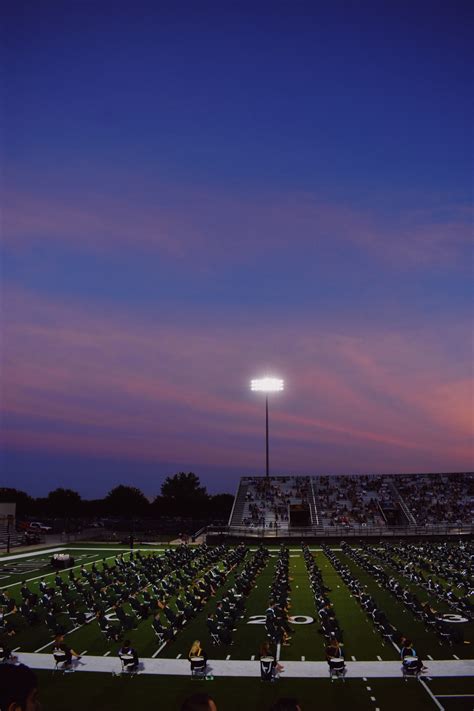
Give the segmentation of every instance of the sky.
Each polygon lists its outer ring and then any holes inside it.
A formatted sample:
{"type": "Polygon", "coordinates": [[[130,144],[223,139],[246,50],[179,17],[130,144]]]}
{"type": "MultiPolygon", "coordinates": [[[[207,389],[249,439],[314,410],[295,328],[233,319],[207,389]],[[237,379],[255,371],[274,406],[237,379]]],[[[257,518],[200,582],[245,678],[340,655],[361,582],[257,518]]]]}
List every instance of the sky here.
{"type": "Polygon", "coordinates": [[[38,497],[61,485],[76,489],[85,497],[100,497],[119,482],[138,486],[149,496],[157,495],[166,476],[193,470],[211,493],[235,492],[240,476],[265,473],[265,408],[263,395],[249,391],[250,379],[266,374],[285,378],[285,392],[270,396],[270,469],[272,474],[322,474],[473,470],[473,249],[472,214],[473,4],[462,0],[375,2],[136,2],[15,0],[7,3],[2,32],[1,249],[1,485],[18,487],[38,497]]]}

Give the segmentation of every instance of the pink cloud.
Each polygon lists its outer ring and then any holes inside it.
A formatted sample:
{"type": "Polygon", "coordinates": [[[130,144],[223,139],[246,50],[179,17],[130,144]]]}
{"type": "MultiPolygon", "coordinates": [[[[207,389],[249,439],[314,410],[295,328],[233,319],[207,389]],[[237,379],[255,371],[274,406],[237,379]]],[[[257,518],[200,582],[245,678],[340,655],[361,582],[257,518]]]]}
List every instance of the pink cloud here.
{"type": "MultiPolygon", "coordinates": [[[[271,402],[271,433],[281,466],[305,462],[315,470],[330,466],[343,469],[394,462],[398,469],[413,469],[411,462],[438,462],[464,469],[472,468],[472,412],[473,380],[469,362],[463,363],[440,347],[437,329],[402,333],[373,327],[360,334],[357,329],[335,332],[323,322],[283,324],[270,322],[265,327],[213,320],[205,326],[198,324],[192,313],[174,314],[173,322],[157,319],[151,322],[135,313],[92,313],[82,306],[58,304],[11,287],[5,290],[4,362],[2,407],[5,424],[4,445],[13,448],[38,448],[108,456],[119,454],[129,458],[180,461],[184,450],[190,461],[222,466],[234,463],[259,466],[263,428],[263,401],[248,391],[248,378],[255,374],[255,363],[271,365],[287,379],[287,391],[271,402]],[[349,445],[358,456],[357,464],[347,451],[349,445]],[[269,364],[268,353],[278,354],[269,364]]],[[[456,338],[456,325],[447,326],[446,338],[456,338]]]]}
{"type": "Polygon", "coordinates": [[[10,192],[5,198],[4,217],[4,243],[13,249],[22,250],[34,244],[59,244],[75,251],[102,252],[115,256],[139,252],[143,254],[154,252],[179,263],[212,271],[223,263],[254,263],[255,259],[287,253],[290,244],[294,253],[299,248],[306,251],[336,244],[351,245],[383,262],[405,267],[450,265],[464,268],[466,252],[471,246],[472,210],[464,206],[453,206],[442,214],[434,207],[414,208],[409,204],[390,211],[390,202],[379,204],[372,209],[355,208],[348,203],[330,201],[315,194],[299,192],[252,194],[238,194],[188,186],[173,190],[158,186],[153,194],[134,193],[132,185],[126,200],[106,194],[80,191],[68,197],[10,192]]]}

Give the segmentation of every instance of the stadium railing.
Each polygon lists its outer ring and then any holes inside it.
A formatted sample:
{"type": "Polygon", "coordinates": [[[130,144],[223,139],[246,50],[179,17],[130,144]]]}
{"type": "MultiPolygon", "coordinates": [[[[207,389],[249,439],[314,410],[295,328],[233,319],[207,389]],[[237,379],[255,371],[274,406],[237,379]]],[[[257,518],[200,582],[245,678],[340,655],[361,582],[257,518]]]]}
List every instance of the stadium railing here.
{"type": "Polygon", "coordinates": [[[199,534],[227,536],[231,537],[276,539],[281,538],[320,538],[339,537],[343,538],[354,537],[358,538],[367,537],[378,537],[449,536],[466,536],[474,534],[474,525],[468,525],[436,524],[438,525],[384,526],[311,526],[300,528],[293,527],[276,529],[272,528],[241,526],[208,526],[200,530],[199,534]]]}

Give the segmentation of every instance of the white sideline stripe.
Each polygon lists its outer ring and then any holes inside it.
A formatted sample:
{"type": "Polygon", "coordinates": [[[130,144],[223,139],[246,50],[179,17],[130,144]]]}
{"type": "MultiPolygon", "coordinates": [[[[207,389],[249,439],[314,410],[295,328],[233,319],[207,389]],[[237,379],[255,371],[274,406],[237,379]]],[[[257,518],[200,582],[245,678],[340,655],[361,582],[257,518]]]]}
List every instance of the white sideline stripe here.
{"type": "MultiPolygon", "coordinates": [[[[59,547],[37,550],[24,553],[6,556],[0,556],[0,566],[5,561],[15,560],[40,555],[48,555],[52,553],[64,551],[88,551],[91,555],[95,555],[94,551],[115,551],[119,553],[125,553],[130,552],[130,549],[126,547],[115,547],[111,546],[107,547],[83,547],[71,546],[67,544],[61,544],[59,547]]],[[[162,551],[166,549],[166,546],[161,545],[160,547],[154,548],[149,547],[145,548],[140,548],[134,547],[133,551],[144,551],[148,552],[153,551],[162,551]]]]}
{"type": "MultiPolygon", "coordinates": [[[[347,661],[346,664],[349,678],[402,678],[401,664],[399,661],[371,662],[355,662],[347,661]]],[[[255,661],[243,660],[208,660],[209,671],[215,677],[260,677],[260,667],[255,661]]],[[[142,662],[141,674],[189,676],[189,663],[187,659],[145,658],[142,662]]],[[[443,661],[435,660],[430,665],[430,676],[435,677],[474,677],[474,660],[449,660],[443,661]]],[[[285,676],[296,678],[328,678],[327,662],[285,661],[285,676]]],[[[78,671],[111,673],[117,669],[117,659],[113,657],[91,656],[73,662],[73,667],[78,671]]],[[[54,663],[51,654],[19,653],[19,660],[34,669],[53,669],[54,663]]]]}
{"type": "Polygon", "coordinates": [[[41,555],[48,555],[51,553],[59,552],[65,550],[65,546],[61,544],[61,547],[57,547],[45,550],[45,549],[19,554],[13,555],[4,556],[0,557],[0,565],[4,561],[8,561],[20,559],[28,557],[36,556],[41,555]]]}
{"type": "Polygon", "coordinates": [[[445,710],[441,703],[440,703],[424,681],[424,680],[419,677],[418,678],[418,679],[420,683],[430,696],[437,707],[441,711],[445,711],[445,710]]]}
{"type": "Polygon", "coordinates": [[[166,645],[166,642],[164,642],[159,648],[152,656],[152,658],[155,658],[161,651],[166,645]]]}

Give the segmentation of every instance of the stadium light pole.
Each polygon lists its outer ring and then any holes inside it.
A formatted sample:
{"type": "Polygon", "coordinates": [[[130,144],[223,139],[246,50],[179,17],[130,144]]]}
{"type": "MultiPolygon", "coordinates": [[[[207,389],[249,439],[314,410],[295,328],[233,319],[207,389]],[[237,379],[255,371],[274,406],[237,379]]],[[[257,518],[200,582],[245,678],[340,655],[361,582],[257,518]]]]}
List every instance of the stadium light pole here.
{"type": "Polygon", "coordinates": [[[254,391],[264,392],[266,396],[265,400],[266,420],[266,477],[269,478],[269,429],[268,406],[268,393],[283,391],[284,387],[284,380],[272,377],[265,377],[263,378],[255,379],[251,380],[251,390],[254,391]]]}

